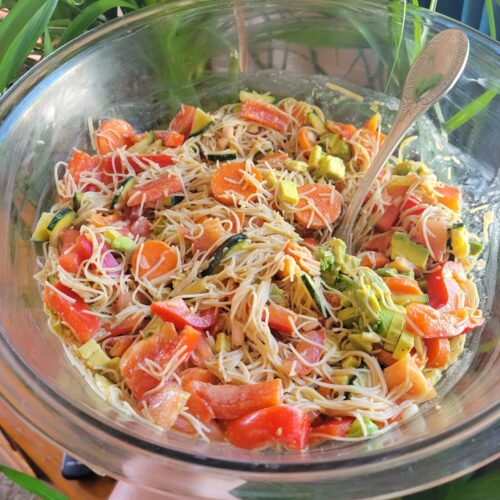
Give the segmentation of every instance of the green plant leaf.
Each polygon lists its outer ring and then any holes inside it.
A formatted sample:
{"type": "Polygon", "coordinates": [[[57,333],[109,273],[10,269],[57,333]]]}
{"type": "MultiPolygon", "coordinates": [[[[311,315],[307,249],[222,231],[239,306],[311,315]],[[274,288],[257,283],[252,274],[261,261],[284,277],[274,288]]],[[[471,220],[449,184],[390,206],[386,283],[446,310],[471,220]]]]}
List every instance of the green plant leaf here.
{"type": "MultiPolygon", "coordinates": [[[[38,9],[26,23],[21,28],[17,23],[21,14],[16,14],[15,25],[20,29],[14,39],[10,41],[4,55],[0,59],[0,90],[5,88],[10,81],[15,77],[19,69],[35,46],[39,37],[43,34],[48,23],[57,4],[57,0],[47,0],[38,4],[38,9]]],[[[21,0],[18,5],[22,3],[31,3],[31,0],[25,1],[21,0]]],[[[6,20],[15,13],[13,9],[7,17],[6,20]]],[[[23,16],[25,11],[16,11],[23,12],[23,16]]],[[[2,28],[3,22],[0,28],[2,28]]]]}
{"type": "Polygon", "coordinates": [[[61,39],[61,44],[66,43],[83,33],[102,15],[106,12],[116,7],[127,8],[133,10],[137,9],[137,5],[125,0],[98,0],[87,7],[72,21],[65,31],[61,39]]]}
{"type": "Polygon", "coordinates": [[[500,92],[500,86],[490,89],[489,89],[477,98],[468,104],[446,121],[445,126],[446,130],[450,132],[461,126],[486,108],[493,98],[495,98],[500,92]]]}
{"type": "Polygon", "coordinates": [[[45,28],[44,32],[43,43],[44,51],[44,55],[46,56],[53,52],[53,48],[51,36],[48,28],[45,28]]]}
{"type": "Polygon", "coordinates": [[[493,0],[486,0],[485,3],[487,13],[489,28],[490,37],[496,40],[497,38],[496,30],[496,26],[494,16],[494,7],[492,1],[493,0]]]}
{"type": "Polygon", "coordinates": [[[24,489],[38,496],[44,500],[68,500],[68,497],[52,488],[42,481],[8,467],[0,465],[0,471],[4,473],[9,479],[24,489]]]}

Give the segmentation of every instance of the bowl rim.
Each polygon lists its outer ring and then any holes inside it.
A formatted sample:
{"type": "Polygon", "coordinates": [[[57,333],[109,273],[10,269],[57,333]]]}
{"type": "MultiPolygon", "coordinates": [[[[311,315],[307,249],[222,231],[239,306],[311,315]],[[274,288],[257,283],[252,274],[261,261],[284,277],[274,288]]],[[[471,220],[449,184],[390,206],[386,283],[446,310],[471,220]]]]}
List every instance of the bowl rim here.
{"type": "MultiPolygon", "coordinates": [[[[338,464],[345,464],[345,459],[324,461],[279,463],[259,460],[263,457],[255,455],[255,462],[251,463],[201,456],[192,453],[173,450],[165,445],[161,445],[161,451],[158,444],[125,433],[77,406],[57,393],[42,381],[35,377],[44,399],[44,403],[54,408],[64,408],[67,413],[71,409],[76,422],[94,426],[98,424],[101,431],[121,440],[125,438],[144,451],[154,452],[177,461],[197,464],[207,467],[237,472],[260,473],[265,472],[267,476],[291,473],[306,472],[318,477],[331,477],[332,469],[346,470],[338,464]],[[269,464],[276,465],[275,469],[269,471],[269,464]]],[[[8,120],[11,114],[35,88],[74,56],[94,43],[104,40],[111,33],[133,27],[144,19],[152,17],[157,13],[174,12],[178,9],[190,6],[192,2],[188,0],[179,0],[166,4],[160,4],[133,12],[93,29],[58,49],[39,63],[19,79],[0,99],[0,121],[8,120]]],[[[356,457],[356,467],[377,466],[377,462],[383,458],[386,465],[393,461],[401,462],[403,457],[409,464],[415,456],[421,457],[448,449],[491,426],[500,419],[500,401],[497,401],[479,414],[473,424],[467,421],[427,438],[404,445],[397,445],[370,452],[363,457],[356,457]],[[405,452],[400,455],[402,446],[405,452]]],[[[489,39],[486,35],[438,13],[433,13],[408,5],[408,12],[415,11],[421,16],[433,19],[440,19],[448,24],[461,28],[481,43],[500,50],[500,43],[489,39]]],[[[9,367],[15,366],[27,374],[33,373],[2,335],[0,339],[0,343],[12,363],[9,367]]],[[[37,427],[33,420],[23,413],[11,399],[10,403],[21,416],[33,426],[37,427]]],[[[358,3],[373,8],[382,8],[373,0],[358,0],[358,3]]],[[[213,6],[215,2],[209,0],[196,3],[196,7],[213,6]]],[[[332,0],[320,0],[320,3],[331,3],[332,0]]],[[[340,0],[341,3],[349,4],[348,0],[340,0]]],[[[24,386],[30,388],[24,379],[24,386]]],[[[57,441],[53,436],[49,436],[52,440],[57,441]]]]}

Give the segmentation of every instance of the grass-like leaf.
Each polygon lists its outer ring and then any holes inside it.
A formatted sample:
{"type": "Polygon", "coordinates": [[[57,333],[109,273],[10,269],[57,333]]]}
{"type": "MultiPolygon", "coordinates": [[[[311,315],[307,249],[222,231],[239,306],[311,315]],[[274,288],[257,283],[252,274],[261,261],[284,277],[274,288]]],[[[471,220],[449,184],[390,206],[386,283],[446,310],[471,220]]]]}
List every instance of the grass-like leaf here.
{"type": "MultiPolygon", "coordinates": [[[[16,75],[19,69],[35,46],[39,37],[43,34],[48,23],[57,4],[57,0],[46,0],[42,2],[33,2],[30,0],[21,0],[17,5],[31,4],[35,3],[39,8],[33,12],[31,17],[21,28],[18,24],[19,20],[23,20],[27,10],[18,10],[12,9],[6,19],[7,21],[12,15],[14,18],[9,26],[16,25],[18,30],[16,36],[12,39],[7,41],[8,44],[7,49],[0,59],[0,91],[5,88],[16,75]]],[[[13,34],[9,27],[7,30],[9,36],[13,34]]],[[[0,29],[4,34],[3,29],[3,21],[0,27],[0,29]]],[[[0,42],[0,48],[5,41],[5,40],[0,42]]]]}
{"type": "Polygon", "coordinates": [[[12,481],[24,489],[45,500],[68,500],[67,496],[55,490],[42,481],[23,473],[2,465],[0,465],[0,471],[8,477],[12,481]]]}
{"type": "Polygon", "coordinates": [[[48,28],[45,28],[43,40],[44,54],[46,56],[53,52],[53,48],[51,36],[48,28]]]}
{"type": "Polygon", "coordinates": [[[500,86],[490,89],[489,89],[477,98],[468,104],[446,121],[445,126],[447,131],[451,132],[464,124],[479,113],[485,109],[492,100],[494,98],[500,93],[500,86]]]}
{"type": "Polygon", "coordinates": [[[494,16],[494,9],[493,5],[492,0],[486,0],[485,3],[488,20],[490,37],[496,40],[497,38],[496,30],[496,26],[494,16]]]}
{"type": "Polygon", "coordinates": [[[61,44],[65,43],[85,32],[101,15],[110,10],[118,7],[136,10],[137,6],[129,1],[123,0],[98,0],[98,1],[89,5],[81,12],[77,16],[66,29],[61,39],[61,44]]]}

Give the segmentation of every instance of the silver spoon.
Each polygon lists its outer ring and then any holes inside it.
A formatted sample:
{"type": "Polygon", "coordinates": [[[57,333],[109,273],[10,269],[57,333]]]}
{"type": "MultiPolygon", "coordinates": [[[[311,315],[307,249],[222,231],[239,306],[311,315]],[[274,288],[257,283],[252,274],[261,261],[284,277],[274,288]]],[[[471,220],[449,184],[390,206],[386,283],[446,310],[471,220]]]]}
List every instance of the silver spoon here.
{"type": "Polygon", "coordinates": [[[389,133],[382,144],[365,175],[360,182],[348,207],[341,224],[336,232],[337,237],[343,239],[346,243],[348,251],[352,251],[352,231],[363,202],[379,172],[385,164],[399,143],[417,119],[438,101],[453,87],[463,71],[467,61],[469,52],[469,44],[467,36],[461,31],[456,29],[449,29],[438,34],[426,45],[412,65],[406,79],[398,111],[389,133]]]}

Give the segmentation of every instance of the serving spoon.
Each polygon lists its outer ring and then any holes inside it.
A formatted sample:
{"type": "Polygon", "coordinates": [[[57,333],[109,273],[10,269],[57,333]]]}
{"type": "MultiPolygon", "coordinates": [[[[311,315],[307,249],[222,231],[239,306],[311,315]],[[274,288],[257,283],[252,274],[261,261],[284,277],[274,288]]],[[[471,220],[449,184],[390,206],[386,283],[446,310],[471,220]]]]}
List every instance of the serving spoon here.
{"type": "Polygon", "coordinates": [[[462,73],[467,61],[469,52],[469,42],[467,37],[462,31],[455,29],[448,29],[435,36],[420,53],[412,65],[406,79],[398,111],[389,133],[386,137],[365,175],[360,182],[346,211],[342,222],[335,235],[345,241],[349,252],[352,250],[352,231],[362,205],[377,175],[394,151],[399,143],[417,119],[446,94],[455,84],[462,73]]]}

